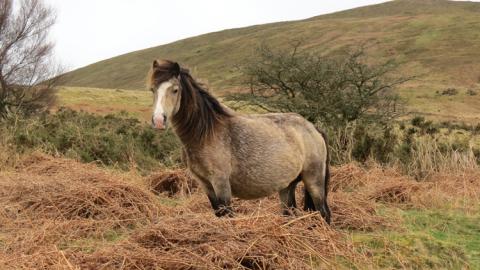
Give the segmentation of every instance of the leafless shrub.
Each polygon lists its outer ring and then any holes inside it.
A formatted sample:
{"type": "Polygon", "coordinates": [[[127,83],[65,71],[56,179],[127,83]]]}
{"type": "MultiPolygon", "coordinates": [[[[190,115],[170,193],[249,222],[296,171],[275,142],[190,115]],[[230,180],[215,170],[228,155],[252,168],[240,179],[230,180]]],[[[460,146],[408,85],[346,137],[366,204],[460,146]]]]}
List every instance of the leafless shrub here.
{"type": "Polygon", "coordinates": [[[56,17],[54,10],[44,5],[41,0],[23,0],[18,2],[18,8],[14,6],[14,0],[0,0],[0,118],[4,118],[11,114],[32,114],[49,108],[55,102],[55,87],[59,81],[59,77],[55,77],[61,72],[61,67],[52,59],[53,45],[48,39],[48,34],[55,21],[56,17]]]}

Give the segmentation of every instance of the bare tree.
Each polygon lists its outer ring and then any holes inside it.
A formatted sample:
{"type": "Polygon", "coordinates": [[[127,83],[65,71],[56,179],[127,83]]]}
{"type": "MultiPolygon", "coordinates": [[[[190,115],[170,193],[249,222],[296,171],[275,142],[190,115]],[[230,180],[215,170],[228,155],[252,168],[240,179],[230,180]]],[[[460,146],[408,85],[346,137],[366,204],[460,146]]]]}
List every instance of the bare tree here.
{"type": "Polygon", "coordinates": [[[55,90],[58,80],[55,76],[61,72],[60,66],[53,59],[53,43],[48,40],[48,34],[56,19],[56,13],[50,8],[43,4],[41,0],[23,0],[19,1],[7,0],[0,0],[0,119],[6,117],[11,113],[30,114],[44,110],[53,104],[55,97],[55,90]]]}

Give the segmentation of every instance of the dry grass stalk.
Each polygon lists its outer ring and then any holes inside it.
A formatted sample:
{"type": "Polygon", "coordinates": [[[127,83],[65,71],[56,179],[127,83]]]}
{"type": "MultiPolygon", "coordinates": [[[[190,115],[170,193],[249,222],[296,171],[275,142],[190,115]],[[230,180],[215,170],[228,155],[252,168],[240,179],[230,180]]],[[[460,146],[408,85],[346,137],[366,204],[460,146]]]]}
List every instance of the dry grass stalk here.
{"type": "Polygon", "coordinates": [[[170,197],[181,195],[183,196],[192,194],[198,187],[197,182],[191,178],[185,170],[174,170],[172,171],[165,171],[154,174],[149,177],[146,181],[148,186],[152,192],[158,195],[163,193],[170,197]]]}
{"type": "Polygon", "coordinates": [[[355,163],[350,163],[337,167],[332,167],[331,178],[329,185],[329,190],[334,192],[341,190],[349,190],[351,191],[361,186],[365,185],[367,174],[367,172],[355,163]]]}
{"type": "Polygon", "coordinates": [[[378,202],[387,203],[391,203],[407,205],[411,204],[412,200],[412,196],[421,189],[422,185],[414,181],[385,181],[373,189],[375,190],[368,195],[368,199],[378,202]]]}
{"type": "Polygon", "coordinates": [[[23,162],[24,167],[15,173],[2,173],[1,178],[0,203],[6,206],[3,213],[15,219],[40,219],[44,218],[69,220],[78,219],[111,220],[123,225],[134,223],[140,220],[155,219],[159,213],[155,197],[142,189],[126,182],[117,180],[114,176],[92,165],[79,164],[71,160],[55,159],[36,155],[23,162]]]}
{"type": "MultiPolygon", "coordinates": [[[[183,198],[184,204],[168,206],[164,205],[142,186],[135,186],[111,173],[91,165],[80,164],[70,160],[57,159],[41,155],[34,155],[19,164],[16,172],[5,172],[0,175],[1,197],[0,201],[1,239],[6,248],[0,252],[0,267],[29,269],[36,268],[59,269],[82,268],[91,269],[139,269],[178,268],[190,269],[207,268],[240,268],[267,269],[290,268],[304,269],[333,263],[336,256],[343,256],[355,261],[351,244],[344,240],[343,233],[325,225],[317,213],[301,213],[301,217],[281,217],[278,199],[269,198],[257,201],[236,201],[234,207],[238,209],[237,216],[231,219],[219,219],[214,216],[204,195],[198,192],[186,197],[181,193],[171,194],[183,198]],[[120,235],[111,239],[111,234],[120,235]]],[[[169,172],[170,178],[184,182],[186,177],[183,172],[169,172]]]]}
{"type": "Polygon", "coordinates": [[[92,254],[84,254],[78,257],[74,256],[72,260],[81,266],[96,267],[98,262],[109,261],[111,269],[123,267],[131,269],[135,265],[141,269],[155,268],[168,269],[294,269],[310,269],[316,265],[324,265],[334,256],[349,256],[350,248],[341,242],[342,236],[324,224],[318,214],[312,215],[285,226],[287,220],[280,216],[256,217],[224,219],[212,219],[211,215],[190,213],[177,217],[166,217],[156,224],[146,227],[114,248],[106,248],[92,254]],[[313,256],[316,261],[309,261],[313,256]]]}
{"type": "Polygon", "coordinates": [[[471,146],[466,152],[461,152],[456,150],[451,146],[447,151],[441,150],[439,145],[435,140],[427,139],[423,139],[415,143],[415,147],[412,148],[411,159],[407,167],[408,173],[418,179],[426,179],[437,173],[460,173],[466,171],[475,171],[480,169],[471,146]]]}
{"type": "Polygon", "coordinates": [[[463,172],[447,173],[436,173],[425,180],[426,187],[421,192],[417,192],[413,198],[414,203],[417,207],[432,208],[450,207],[470,211],[478,211],[478,205],[480,202],[480,170],[468,170],[463,172]]]}
{"type": "Polygon", "coordinates": [[[334,228],[343,229],[365,231],[373,231],[377,229],[387,228],[388,227],[392,228],[397,220],[394,218],[388,219],[377,214],[376,203],[365,199],[358,195],[354,195],[343,192],[336,192],[331,194],[331,208],[333,220],[333,224],[334,228]]]}
{"type": "Polygon", "coordinates": [[[318,214],[299,211],[292,217],[282,217],[277,196],[253,201],[234,200],[233,205],[237,216],[229,219],[219,219],[214,216],[206,197],[202,192],[192,190],[183,171],[172,171],[147,178],[148,187],[133,183],[119,175],[88,165],[41,155],[34,155],[19,164],[16,172],[1,172],[0,178],[0,269],[221,269],[225,268],[244,269],[291,269],[336,268],[338,258],[345,258],[350,262],[363,266],[372,264],[368,256],[355,250],[347,234],[352,230],[370,231],[387,228],[395,229],[396,217],[382,217],[377,211],[379,204],[387,203],[394,207],[436,207],[441,199],[461,207],[463,202],[480,202],[480,172],[473,171],[462,174],[436,174],[422,182],[400,175],[397,170],[374,167],[365,170],[354,165],[347,165],[334,169],[330,202],[333,215],[332,226],[326,226],[318,214]],[[152,188],[155,179],[165,179],[179,191],[165,194],[152,188]],[[151,191],[161,194],[156,198],[151,191]]]}

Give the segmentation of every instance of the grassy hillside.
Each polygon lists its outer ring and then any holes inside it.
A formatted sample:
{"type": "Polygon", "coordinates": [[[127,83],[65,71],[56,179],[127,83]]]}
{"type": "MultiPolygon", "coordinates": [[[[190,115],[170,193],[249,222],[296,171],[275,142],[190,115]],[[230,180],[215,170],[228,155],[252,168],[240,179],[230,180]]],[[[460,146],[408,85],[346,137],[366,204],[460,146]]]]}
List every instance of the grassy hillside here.
{"type": "Polygon", "coordinates": [[[399,0],[378,5],[370,6],[300,21],[276,23],[222,31],[190,38],[165,45],[137,51],[96,63],[69,73],[70,85],[109,88],[120,88],[135,89],[142,88],[146,71],[153,58],[165,58],[174,59],[188,66],[218,90],[240,85],[241,80],[235,66],[251,55],[252,49],[261,42],[266,42],[272,46],[280,48],[287,45],[286,40],[304,40],[306,48],[323,53],[330,53],[342,48],[370,40],[375,44],[371,50],[372,56],[393,57],[404,62],[404,71],[418,71],[427,73],[426,79],[453,84],[468,85],[478,83],[480,75],[480,3],[456,2],[437,0],[417,1],[399,0]]]}
{"type": "Polygon", "coordinates": [[[465,94],[468,89],[480,89],[480,3],[458,2],[439,0],[414,1],[410,0],[397,0],[378,5],[369,6],[299,21],[283,22],[222,31],[185,39],[169,44],[137,51],[99,62],[71,72],[67,74],[68,86],[75,86],[117,89],[144,89],[145,76],[151,62],[155,58],[173,59],[190,68],[194,74],[208,84],[213,91],[221,95],[228,91],[234,91],[242,87],[242,77],[237,67],[252,55],[255,47],[264,42],[275,48],[285,48],[291,40],[303,40],[305,49],[324,54],[335,54],[349,47],[364,42],[369,44],[369,54],[373,59],[386,58],[393,58],[401,63],[398,72],[404,75],[421,75],[417,81],[402,86],[399,90],[410,106],[411,111],[429,114],[442,118],[452,118],[459,109],[467,108],[465,121],[479,121],[480,114],[480,95],[470,96],[465,94]],[[442,91],[449,87],[453,87],[459,90],[460,95],[455,97],[438,97],[435,91],[442,91]]]}

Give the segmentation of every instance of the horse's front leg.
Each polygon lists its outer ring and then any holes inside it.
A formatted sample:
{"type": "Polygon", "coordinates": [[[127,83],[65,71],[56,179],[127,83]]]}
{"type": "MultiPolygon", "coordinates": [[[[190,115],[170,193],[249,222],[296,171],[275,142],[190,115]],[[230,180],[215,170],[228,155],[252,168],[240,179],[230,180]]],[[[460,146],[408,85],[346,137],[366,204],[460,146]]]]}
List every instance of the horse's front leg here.
{"type": "Polygon", "coordinates": [[[206,194],[215,213],[215,215],[219,217],[227,215],[232,216],[233,212],[230,205],[231,199],[231,190],[230,183],[227,177],[211,177],[208,179],[192,172],[192,176],[194,176],[206,194]]]}
{"type": "Polygon", "coordinates": [[[233,211],[230,205],[232,196],[231,187],[230,183],[227,177],[213,177],[210,181],[213,188],[215,194],[215,198],[212,196],[208,196],[217,217],[222,217],[227,215],[231,217],[233,215],[233,211]]]}
{"type": "Polygon", "coordinates": [[[205,193],[206,193],[212,208],[215,212],[219,209],[219,205],[215,192],[211,183],[205,180],[202,180],[200,183],[205,193]]]}

